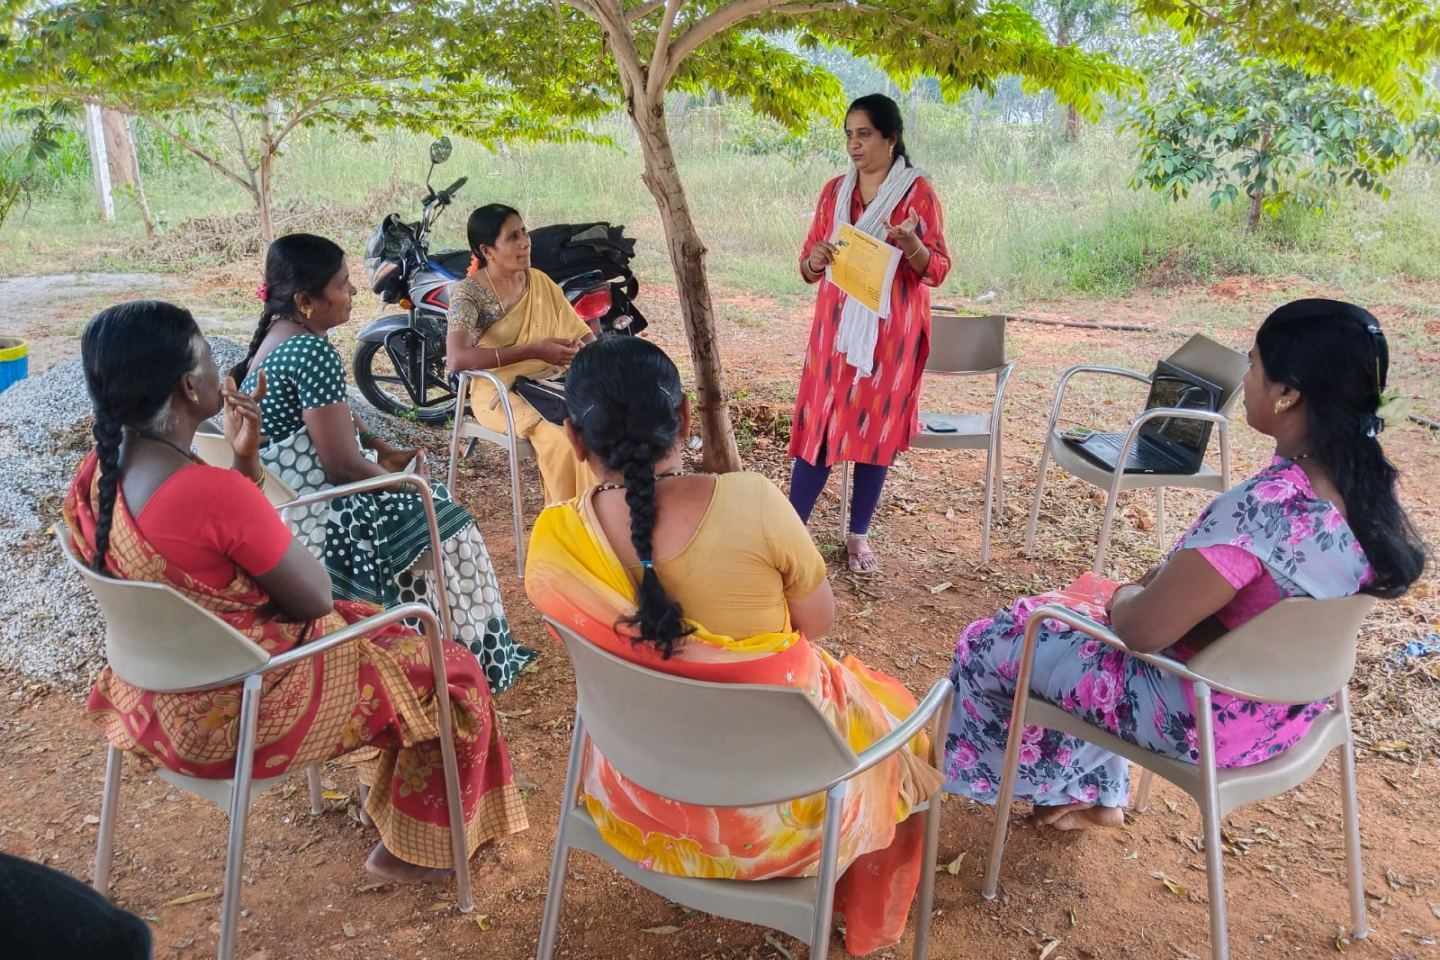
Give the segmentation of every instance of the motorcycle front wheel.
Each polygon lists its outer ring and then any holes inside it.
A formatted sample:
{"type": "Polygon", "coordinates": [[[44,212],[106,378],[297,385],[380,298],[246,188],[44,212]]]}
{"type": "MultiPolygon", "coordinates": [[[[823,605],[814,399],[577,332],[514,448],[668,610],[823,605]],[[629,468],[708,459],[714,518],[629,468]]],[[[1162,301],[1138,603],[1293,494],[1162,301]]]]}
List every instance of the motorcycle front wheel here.
{"type": "Polygon", "coordinates": [[[421,393],[424,403],[417,403],[404,378],[383,343],[363,342],[357,345],[352,364],[356,385],[365,399],[381,412],[405,419],[416,420],[431,425],[443,425],[454,411],[455,395],[444,376],[443,357],[438,360],[438,368],[428,370],[426,389],[421,393]]]}

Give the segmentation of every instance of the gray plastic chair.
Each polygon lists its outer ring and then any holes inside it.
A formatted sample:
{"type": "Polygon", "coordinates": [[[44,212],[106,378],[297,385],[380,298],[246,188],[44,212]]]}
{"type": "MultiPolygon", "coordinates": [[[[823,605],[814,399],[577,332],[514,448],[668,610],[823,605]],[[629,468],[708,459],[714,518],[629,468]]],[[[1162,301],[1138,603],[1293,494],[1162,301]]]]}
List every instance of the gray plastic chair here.
{"type": "Polygon", "coordinates": [[[982,895],[994,899],[1007,832],[1023,731],[1030,724],[1059,730],[1120,755],[1145,769],[1136,806],[1142,812],[1146,808],[1152,772],[1175,784],[1195,799],[1201,810],[1204,830],[1213,960],[1229,960],[1220,821],[1235,808],[1282,794],[1311,778],[1334,749],[1341,749],[1341,787],[1353,938],[1367,937],[1353,740],[1346,687],[1354,669],[1358,631],[1374,600],[1366,594],[1334,599],[1288,598],[1212,643],[1184,664],[1164,655],[1129,652],[1122,640],[1107,628],[1062,606],[1048,605],[1036,609],[1027,620],[990,853],[982,895]],[[1038,627],[1044,620],[1056,620],[1194,685],[1199,762],[1194,765],[1151,753],[1028,693],[1038,627]],[[1247,767],[1217,769],[1211,704],[1212,690],[1268,703],[1299,704],[1334,698],[1334,709],[1324,712],[1298,744],[1269,760],[1247,767]]]}
{"type": "MultiPolygon", "coordinates": [[[[106,623],[105,658],[116,675],[137,688],[164,693],[190,692],[239,685],[243,688],[235,776],[228,779],[201,779],[158,768],[156,774],[171,785],[208,799],[229,814],[230,826],[225,865],[218,960],[231,960],[234,954],[247,820],[254,799],[290,777],[255,779],[253,765],[261,685],[266,674],[287,668],[385,626],[408,619],[421,621],[429,644],[437,690],[447,689],[443,653],[448,634],[434,612],[421,602],[401,605],[275,656],[164,583],[121,580],[102,575],[85,565],[76,553],[67,529],[57,525],[57,538],[66,561],[84,578],[100,605],[106,623]]],[[[441,695],[437,700],[459,910],[473,910],[456,754],[452,734],[451,703],[441,695]]],[[[108,748],[93,886],[103,893],[109,886],[115,822],[123,754],[113,746],[108,748]]],[[[417,486],[435,531],[432,499],[423,479],[409,475],[390,475],[330,489],[297,502],[306,503],[373,490],[403,482],[417,486]]],[[[313,814],[323,811],[318,772],[314,766],[307,769],[309,799],[313,814]]],[[[446,610],[442,583],[436,602],[446,610]]]]}
{"type": "MultiPolygon", "coordinates": [[[[1004,509],[1002,444],[1004,391],[1014,366],[1005,359],[1005,316],[965,316],[937,309],[933,314],[930,349],[924,373],[948,376],[995,376],[995,394],[990,412],[975,414],[931,412],[920,413],[921,429],[911,440],[912,447],[941,450],[986,450],[981,565],[989,562],[993,513],[1004,509]],[[936,426],[952,428],[937,432],[936,426]]],[[[841,537],[848,536],[852,464],[848,461],[841,463],[841,537]]]]}
{"type": "Polygon", "coordinates": [[[464,456],[468,454],[476,439],[501,447],[506,451],[509,468],[512,503],[513,526],[519,578],[524,578],[526,547],[524,534],[522,489],[519,464],[521,458],[535,460],[535,450],[529,441],[515,438],[514,418],[508,390],[503,381],[489,370],[461,371],[457,376],[456,404],[454,413],[447,484],[453,493],[458,462],[461,457],[460,443],[463,438],[468,441],[464,456]],[[506,432],[493,431],[483,426],[470,415],[469,400],[471,380],[476,378],[488,380],[497,392],[507,425],[506,432]]]}
{"type": "Polygon", "coordinates": [[[1204,463],[1196,474],[1143,474],[1108,470],[1086,459],[1065,442],[1057,425],[1070,380],[1081,373],[1123,377],[1149,384],[1151,376],[1123,368],[1083,365],[1069,368],[1060,377],[1046,431],[1047,440],[1038,465],[1036,489],[1026,530],[1025,553],[1033,550],[1040,507],[1045,488],[1047,464],[1050,459],[1064,471],[1108,493],[1092,569],[1100,575],[1113,526],[1114,515],[1121,491],[1154,487],[1157,498],[1157,541],[1162,551],[1169,546],[1166,539],[1165,487],[1195,488],[1223,492],[1229,487],[1230,463],[1229,425],[1240,396],[1242,380],[1249,366],[1248,357],[1197,333],[1168,358],[1169,362],[1213,382],[1222,392],[1220,413],[1172,408],[1158,408],[1144,411],[1132,421],[1115,462],[1125,464],[1144,424],[1157,418],[1171,418],[1209,421],[1217,426],[1221,466],[1219,472],[1204,463]]]}
{"type": "MultiPolygon", "coordinates": [[[[223,428],[210,421],[202,421],[194,438],[195,449],[201,459],[208,465],[229,468],[233,462],[233,451],[223,433],[223,428]]],[[[279,508],[296,499],[297,493],[282,481],[267,466],[261,465],[265,475],[263,491],[272,504],[279,508]]]]}
{"type": "MultiPolygon", "coordinates": [[[[787,687],[699,682],[649,670],[603,651],[549,617],[545,622],[564,640],[576,674],[577,706],[563,800],[536,960],[551,960],[554,951],[570,849],[588,850],[641,887],[694,910],[777,929],[809,943],[813,959],[827,957],[837,864],[841,803],[847,781],[895,753],[934,720],[931,732],[937,755],[942,753],[952,687],[947,680],[938,681],[908,719],[858,757],[802,690],[787,687]],[[749,882],[675,877],[649,871],[615,851],[603,840],[577,794],[587,736],[625,777],[650,791],[681,802],[722,807],[765,805],[824,792],[828,793],[818,876],[749,882]]],[[[927,957],[941,798],[939,793],[923,809],[926,817],[914,958],[927,957]]]]}

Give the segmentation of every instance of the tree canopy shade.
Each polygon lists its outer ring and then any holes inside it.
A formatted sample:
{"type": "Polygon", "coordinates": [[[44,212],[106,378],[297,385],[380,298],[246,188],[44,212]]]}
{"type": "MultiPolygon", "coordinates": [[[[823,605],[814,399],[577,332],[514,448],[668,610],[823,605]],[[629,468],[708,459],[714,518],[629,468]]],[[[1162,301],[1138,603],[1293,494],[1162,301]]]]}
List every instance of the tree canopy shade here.
{"type": "Polygon", "coordinates": [[[1344,85],[1372,90],[1381,102],[1405,118],[1412,119],[1425,109],[1424,77],[1440,53],[1440,5],[1433,0],[1283,0],[1134,0],[1136,12],[1178,29],[1187,41],[1207,36],[1226,43],[1246,55],[1263,58],[1296,67],[1313,76],[1328,77],[1344,85]]]}
{"type": "Polygon", "coordinates": [[[1440,121],[1433,115],[1410,124],[1402,121],[1369,90],[1352,88],[1274,61],[1243,57],[1217,42],[1202,42],[1186,50],[1173,52],[1164,66],[1153,69],[1147,96],[1130,110],[1126,125],[1138,132],[1141,161],[1135,180],[1180,199],[1202,184],[1211,186],[1210,206],[1248,198],[1247,230],[1254,230],[1263,211],[1291,203],[1318,209],[1327,205],[1329,190],[1341,182],[1388,196],[1384,177],[1415,154],[1440,155],[1440,121]]]}
{"type": "Polygon", "coordinates": [[[535,85],[522,100],[492,80],[464,53],[463,38],[494,29],[471,5],[303,2],[186,0],[157,2],[77,0],[48,6],[16,5],[0,27],[0,92],[32,98],[87,100],[140,116],[250,194],[259,211],[265,240],[271,239],[270,200],[273,167],[288,136],[296,129],[322,123],[366,135],[378,128],[444,129],[488,144],[507,139],[565,139],[586,135],[576,123],[555,124],[554,117],[586,118],[609,109],[605,98],[571,87],[535,85]],[[181,114],[202,114],[227,135],[218,143],[174,121],[181,114]]]}

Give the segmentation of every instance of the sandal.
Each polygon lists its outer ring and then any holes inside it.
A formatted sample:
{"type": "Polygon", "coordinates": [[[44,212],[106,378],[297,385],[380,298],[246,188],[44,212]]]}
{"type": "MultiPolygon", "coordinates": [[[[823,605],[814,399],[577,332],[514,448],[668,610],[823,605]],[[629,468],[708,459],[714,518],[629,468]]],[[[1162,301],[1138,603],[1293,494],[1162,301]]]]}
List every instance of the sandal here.
{"type": "Polygon", "coordinates": [[[850,572],[858,574],[873,574],[878,572],[878,558],[868,545],[868,535],[860,535],[850,534],[846,540],[847,566],[850,572]]]}

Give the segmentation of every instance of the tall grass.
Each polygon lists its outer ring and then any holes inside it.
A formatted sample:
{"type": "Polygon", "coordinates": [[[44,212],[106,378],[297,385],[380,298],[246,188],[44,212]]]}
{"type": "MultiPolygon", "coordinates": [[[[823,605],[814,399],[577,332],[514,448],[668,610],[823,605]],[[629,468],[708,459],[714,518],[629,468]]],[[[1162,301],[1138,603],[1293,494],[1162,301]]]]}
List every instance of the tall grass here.
{"type": "MultiPolygon", "coordinates": [[[[1244,235],[1240,208],[1209,209],[1200,198],[1177,204],[1128,185],[1133,165],[1130,143],[1106,126],[1089,128],[1075,145],[1059,141],[1050,129],[988,122],[972,133],[968,110],[926,103],[907,137],[915,160],[930,173],[942,200],[953,268],[941,298],[957,300],[995,289],[1004,302],[1078,294],[1108,295],[1231,274],[1292,274],[1347,286],[1401,278],[1440,279],[1440,168],[1413,164],[1392,178],[1393,200],[1342,190],[1328,214],[1294,213],[1267,220],[1255,236],[1244,235]]],[[[823,182],[842,171],[835,158],[840,132],[819,130],[791,143],[734,108],[693,111],[671,122],[689,202],[708,247],[711,274],[720,293],[781,296],[802,290],[794,265],[823,182]]],[[[618,118],[601,127],[621,148],[585,144],[514,146],[494,151],[458,140],[452,159],[434,174],[438,186],[464,174],[471,179],[437,233],[440,245],[462,247],[465,211],[484,202],[501,201],[520,207],[531,223],[601,219],[624,223],[640,242],[639,273],[662,283],[669,273],[658,212],[640,178],[641,161],[626,120],[618,118]]],[[[300,132],[278,164],[278,200],[351,207],[384,192],[399,199],[397,213],[414,217],[425,169],[427,136],[382,131],[371,142],[325,130],[300,132]]],[[[146,266],[138,218],[124,199],[114,224],[95,220],[88,169],[78,169],[71,158],[29,210],[18,210],[0,235],[0,254],[10,273],[95,265],[146,266]]],[[[150,204],[169,231],[193,217],[249,210],[249,196],[192,159],[147,136],[141,129],[150,204]]],[[[364,244],[365,227],[327,224],[324,217],[306,229],[335,228],[350,249],[364,244]]]]}

